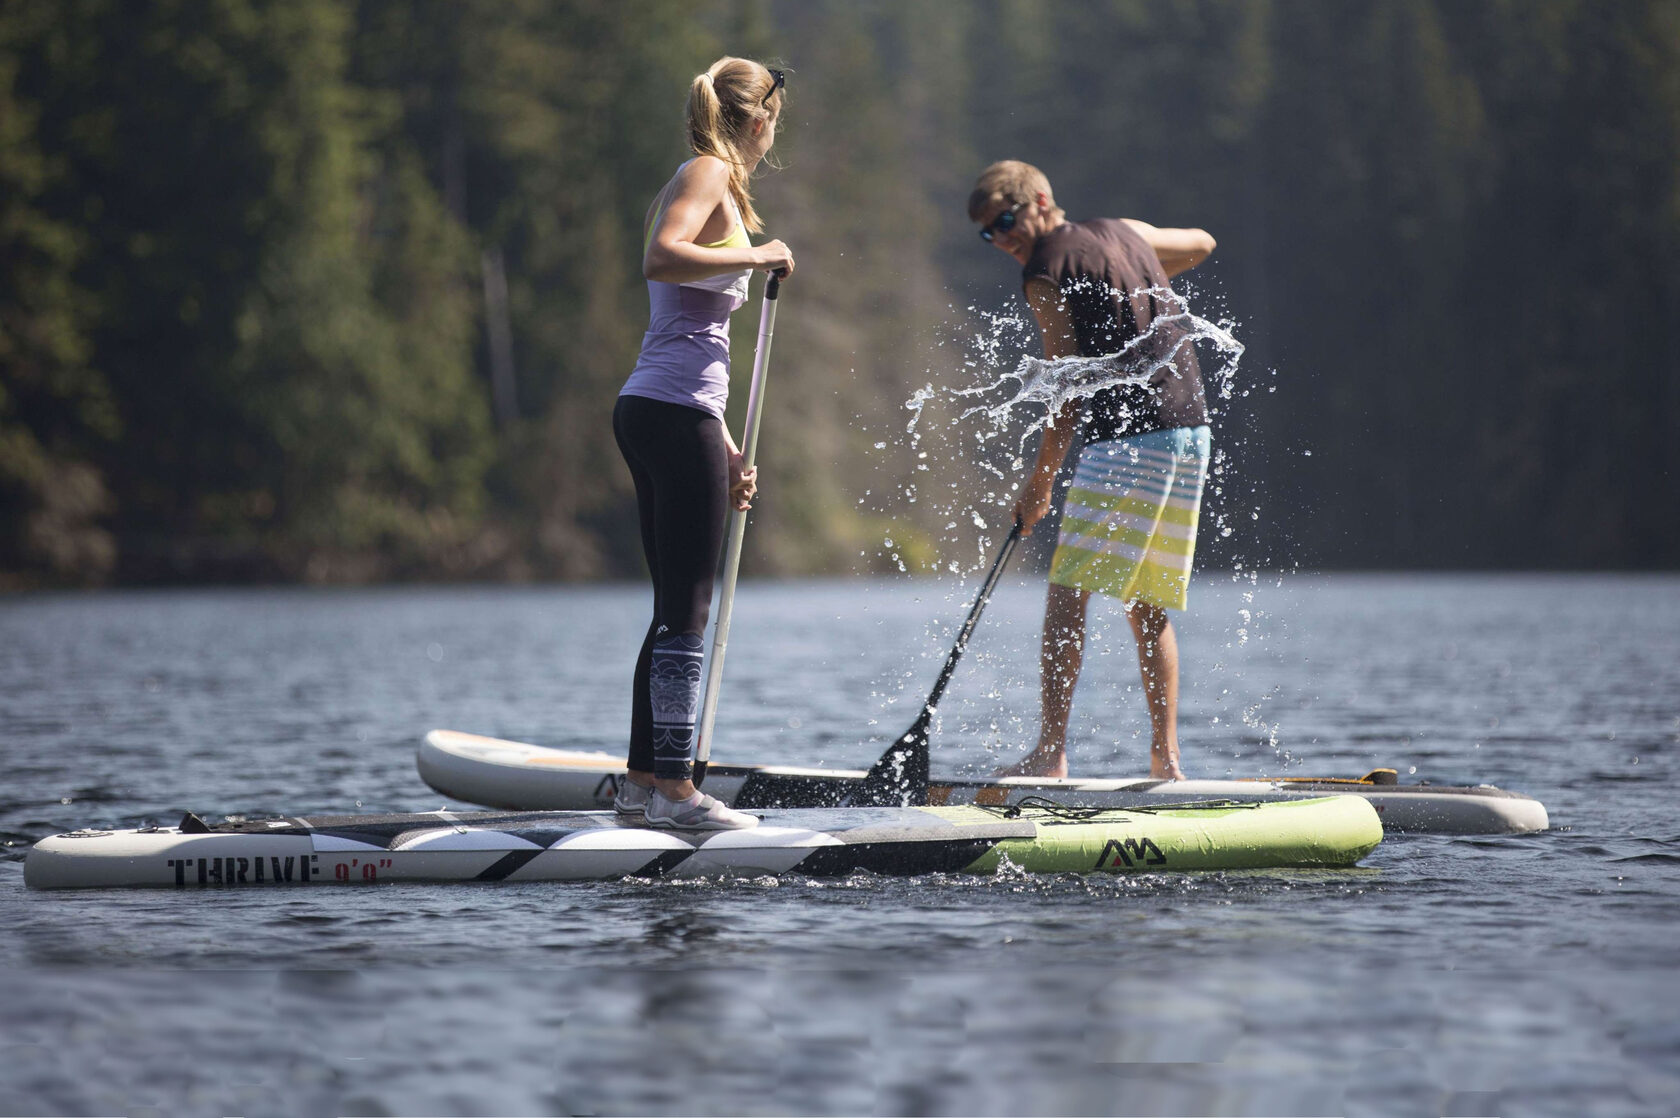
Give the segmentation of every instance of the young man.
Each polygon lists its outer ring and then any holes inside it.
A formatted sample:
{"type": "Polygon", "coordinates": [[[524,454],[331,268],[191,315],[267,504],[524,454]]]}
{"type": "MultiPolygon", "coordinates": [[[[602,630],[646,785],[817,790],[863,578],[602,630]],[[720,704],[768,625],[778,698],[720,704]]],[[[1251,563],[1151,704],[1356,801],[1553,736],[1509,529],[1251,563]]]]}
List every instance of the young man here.
{"type": "Polygon", "coordinates": [[[1216,243],[1203,229],[1160,229],[1132,219],[1066,220],[1043,173],[1025,162],[1003,161],[985,169],[969,199],[969,217],[980,224],[981,237],[1022,264],[1025,295],[1039,323],[1045,358],[1120,354],[1118,374],[1153,370],[1146,385],[1121,385],[1069,403],[1050,419],[1016,509],[1026,535],[1050,510],[1054,480],[1079,430],[1085,441],[1068,494],[1051,572],[1041,649],[1041,734],[1035,750],[999,775],[1067,776],[1066,730],[1082,659],[1088,598],[1093,590],[1121,599],[1133,630],[1152,727],[1151,772],[1156,777],[1182,780],[1177,739],[1178,652],[1167,610],[1185,608],[1200,501],[1210,450],[1207,409],[1198,366],[1168,280],[1206,260],[1216,243]]]}

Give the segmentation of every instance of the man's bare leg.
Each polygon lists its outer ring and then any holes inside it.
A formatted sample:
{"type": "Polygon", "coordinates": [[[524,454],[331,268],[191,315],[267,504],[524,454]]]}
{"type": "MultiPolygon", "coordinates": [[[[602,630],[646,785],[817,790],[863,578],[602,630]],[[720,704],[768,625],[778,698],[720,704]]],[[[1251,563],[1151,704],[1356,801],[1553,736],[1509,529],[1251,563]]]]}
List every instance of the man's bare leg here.
{"type": "Polygon", "coordinates": [[[1089,592],[1051,583],[1049,587],[1044,625],[1041,641],[1041,731],[1037,747],[1018,763],[996,772],[995,776],[1037,776],[1066,777],[1068,770],[1065,746],[1075,687],[1081,670],[1089,592]]]}
{"type": "Polygon", "coordinates": [[[1177,716],[1179,681],[1179,659],[1175,633],[1166,610],[1138,599],[1127,603],[1126,612],[1137,642],[1140,670],[1152,727],[1151,760],[1151,776],[1176,780],[1185,779],[1180,767],[1177,733],[1177,716]]]}

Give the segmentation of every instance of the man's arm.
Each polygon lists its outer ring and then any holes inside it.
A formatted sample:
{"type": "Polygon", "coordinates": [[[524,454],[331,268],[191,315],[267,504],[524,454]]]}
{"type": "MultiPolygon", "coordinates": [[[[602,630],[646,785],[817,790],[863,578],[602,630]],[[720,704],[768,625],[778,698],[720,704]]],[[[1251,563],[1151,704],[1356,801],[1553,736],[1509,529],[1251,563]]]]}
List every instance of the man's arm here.
{"type": "Polygon", "coordinates": [[[1168,277],[1173,277],[1200,264],[1215,250],[1216,243],[1213,237],[1204,230],[1196,228],[1158,228],[1141,221],[1127,218],[1121,220],[1141,236],[1154,249],[1168,277]]]}
{"type": "MultiPolygon", "coordinates": [[[[1023,535],[1030,535],[1034,526],[1047,514],[1052,503],[1054,481],[1074,440],[1075,428],[1084,404],[1076,398],[1063,406],[1051,419],[1043,431],[1037,458],[1014,511],[1023,524],[1023,535]]],[[[1026,296],[1040,327],[1044,357],[1051,360],[1077,354],[1077,344],[1071,315],[1055,286],[1045,279],[1034,279],[1027,283],[1026,296]]]]}

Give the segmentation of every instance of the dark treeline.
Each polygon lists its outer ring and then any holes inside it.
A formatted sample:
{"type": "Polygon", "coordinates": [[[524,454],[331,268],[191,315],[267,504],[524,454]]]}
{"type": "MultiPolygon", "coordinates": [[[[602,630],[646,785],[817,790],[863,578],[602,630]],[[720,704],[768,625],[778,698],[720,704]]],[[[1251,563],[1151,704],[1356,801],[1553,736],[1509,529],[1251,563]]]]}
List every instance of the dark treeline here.
{"type": "MultiPolygon", "coordinates": [[[[1007,504],[1016,435],[981,444],[974,419],[938,395],[909,435],[911,392],[988,382],[1034,344],[1029,331],[996,331],[987,314],[1022,314],[1014,268],[976,240],[962,208],[975,173],[993,158],[1022,157],[1045,168],[1072,218],[1109,215],[1209,228],[1221,244],[1190,286],[1201,313],[1230,319],[1249,350],[1216,420],[1221,467],[1202,553],[1215,566],[1661,568],[1679,563],[1680,279],[1680,3],[1675,0],[1180,0],[770,3],[680,0],[153,0],[0,1],[0,585],[416,578],[581,578],[633,574],[640,565],[628,481],[611,440],[609,410],[646,326],[640,231],[647,202],[684,154],[680,123],[689,78],[723,52],[791,66],[782,170],[759,180],[760,210],[801,259],[779,322],[748,568],[759,573],[833,572],[974,563],[975,520],[1007,504]]],[[[738,368],[750,368],[753,307],[736,320],[738,368]]]]}

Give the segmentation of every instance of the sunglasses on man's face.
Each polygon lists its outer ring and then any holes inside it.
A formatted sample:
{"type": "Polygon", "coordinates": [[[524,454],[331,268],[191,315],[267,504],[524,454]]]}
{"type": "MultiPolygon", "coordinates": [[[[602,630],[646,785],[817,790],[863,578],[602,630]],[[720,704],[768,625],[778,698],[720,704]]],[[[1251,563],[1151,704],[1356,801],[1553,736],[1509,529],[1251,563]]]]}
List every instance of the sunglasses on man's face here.
{"type": "Polygon", "coordinates": [[[769,99],[779,90],[785,86],[785,75],[782,70],[770,68],[768,71],[772,77],[772,89],[761,99],[761,108],[767,108],[769,99]]]}
{"type": "Polygon", "coordinates": [[[1028,204],[1024,201],[1015,203],[1010,209],[1001,213],[989,223],[979,230],[979,235],[982,240],[989,243],[993,242],[996,235],[1006,233],[1013,229],[1017,222],[1017,212],[1028,204]]]}

